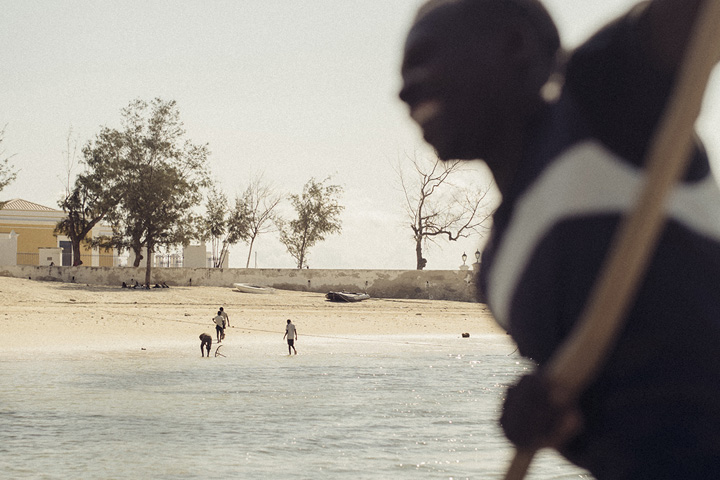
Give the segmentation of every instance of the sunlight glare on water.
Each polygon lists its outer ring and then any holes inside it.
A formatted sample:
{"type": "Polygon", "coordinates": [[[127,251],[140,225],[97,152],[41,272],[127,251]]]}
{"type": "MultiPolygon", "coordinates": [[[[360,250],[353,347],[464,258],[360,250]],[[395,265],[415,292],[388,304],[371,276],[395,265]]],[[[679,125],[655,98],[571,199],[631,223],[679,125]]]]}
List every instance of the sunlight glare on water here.
{"type": "MultiPolygon", "coordinates": [[[[203,359],[195,349],[101,353],[28,355],[20,358],[0,357],[4,379],[0,387],[0,469],[6,478],[104,478],[261,479],[286,477],[338,479],[501,478],[512,451],[496,424],[505,387],[528,368],[500,335],[462,339],[451,336],[303,338],[297,356],[287,356],[282,343],[249,340],[241,345],[224,345],[219,352],[227,356],[203,359]]],[[[534,463],[529,479],[573,479],[589,477],[549,452],[534,463]]]]}

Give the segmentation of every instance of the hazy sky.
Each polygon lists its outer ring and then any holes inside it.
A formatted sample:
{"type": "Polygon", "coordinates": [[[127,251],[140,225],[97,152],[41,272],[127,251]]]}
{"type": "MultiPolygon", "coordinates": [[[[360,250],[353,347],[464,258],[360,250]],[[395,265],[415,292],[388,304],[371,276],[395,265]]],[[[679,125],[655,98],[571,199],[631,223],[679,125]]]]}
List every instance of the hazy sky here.
{"type": "MultiPolygon", "coordinates": [[[[0,193],[0,199],[19,198],[54,207],[64,187],[66,141],[70,127],[81,144],[98,133],[101,126],[120,127],[120,110],[136,97],[147,100],[157,97],[176,100],[190,140],[210,144],[212,174],[230,198],[243,190],[251,176],[261,174],[281,192],[299,193],[308,178],[332,176],[332,182],[344,186],[343,234],[331,236],[310,251],[310,268],[414,268],[414,248],[408,223],[403,216],[402,196],[392,164],[404,155],[428,151],[397,95],[400,83],[399,67],[404,39],[420,0],[351,0],[101,1],[0,0],[0,66],[0,127],[5,125],[4,149],[20,172],[17,181],[0,193]]],[[[566,47],[572,47],[635,2],[628,0],[548,0],[546,4],[556,19],[566,47]]],[[[720,144],[715,131],[720,122],[720,82],[716,74],[698,127],[712,157],[720,158],[720,144]]],[[[464,250],[471,259],[481,240],[476,237],[462,242],[443,242],[427,251],[428,269],[455,269],[464,250]]],[[[294,267],[294,262],[272,233],[257,242],[257,267],[294,267]]],[[[462,179],[469,185],[483,185],[491,181],[481,164],[462,179]]],[[[248,248],[241,244],[231,252],[231,267],[244,266],[248,248]]]]}

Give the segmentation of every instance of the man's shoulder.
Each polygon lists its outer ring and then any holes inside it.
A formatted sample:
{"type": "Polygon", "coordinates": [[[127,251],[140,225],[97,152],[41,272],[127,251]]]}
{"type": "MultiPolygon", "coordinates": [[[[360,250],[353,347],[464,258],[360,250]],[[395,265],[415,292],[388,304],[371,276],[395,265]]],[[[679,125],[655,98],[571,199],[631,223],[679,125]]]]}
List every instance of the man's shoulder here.
{"type": "Polygon", "coordinates": [[[593,137],[597,138],[630,162],[640,165],[648,142],[663,111],[673,83],[672,74],[658,71],[645,51],[640,40],[637,12],[633,11],[604,27],[572,53],[565,70],[564,93],[572,99],[593,137]]]}

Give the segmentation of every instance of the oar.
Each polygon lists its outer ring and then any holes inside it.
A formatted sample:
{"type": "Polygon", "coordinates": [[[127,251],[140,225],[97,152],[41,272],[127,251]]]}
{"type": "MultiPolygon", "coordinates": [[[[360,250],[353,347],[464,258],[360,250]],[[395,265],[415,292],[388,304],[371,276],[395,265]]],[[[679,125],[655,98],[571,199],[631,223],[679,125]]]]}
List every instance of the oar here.
{"type": "MultiPolygon", "coordinates": [[[[614,237],[609,254],[589,298],[584,311],[569,336],[545,367],[545,377],[551,385],[551,395],[562,404],[578,397],[602,367],[610,349],[614,344],[657,243],[665,221],[665,198],[685,170],[691,150],[695,122],[700,111],[705,88],[712,70],[717,60],[716,50],[720,44],[720,0],[706,0],[701,6],[685,56],[679,71],[674,91],[652,141],[646,160],[646,182],[637,205],[622,221],[614,237]]],[[[535,454],[533,450],[518,450],[506,474],[505,480],[522,480],[535,454]]]]}

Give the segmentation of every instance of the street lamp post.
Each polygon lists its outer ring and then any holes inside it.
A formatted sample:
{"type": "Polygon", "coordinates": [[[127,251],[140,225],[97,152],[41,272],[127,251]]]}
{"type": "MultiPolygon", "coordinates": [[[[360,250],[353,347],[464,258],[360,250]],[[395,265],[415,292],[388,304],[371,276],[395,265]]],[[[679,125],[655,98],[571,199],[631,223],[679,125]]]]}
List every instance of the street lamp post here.
{"type": "Polygon", "coordinates": [[[458,268],[463,271],[464,271],[469,269],[470,267],[466,265],[467,256],[465,252],[462,255],[463,264],[458,268]]]}

